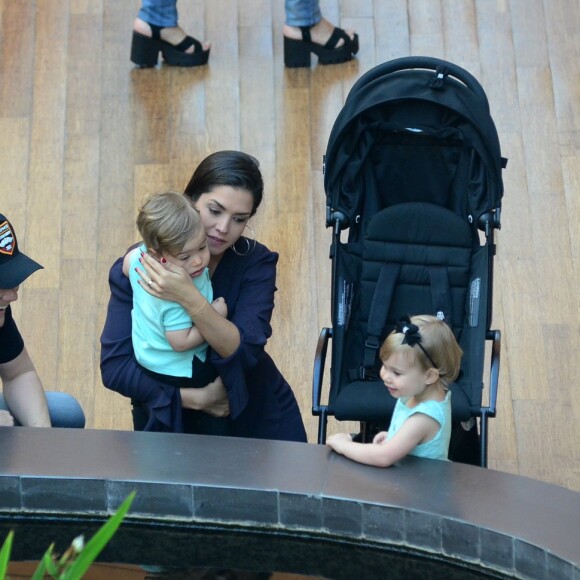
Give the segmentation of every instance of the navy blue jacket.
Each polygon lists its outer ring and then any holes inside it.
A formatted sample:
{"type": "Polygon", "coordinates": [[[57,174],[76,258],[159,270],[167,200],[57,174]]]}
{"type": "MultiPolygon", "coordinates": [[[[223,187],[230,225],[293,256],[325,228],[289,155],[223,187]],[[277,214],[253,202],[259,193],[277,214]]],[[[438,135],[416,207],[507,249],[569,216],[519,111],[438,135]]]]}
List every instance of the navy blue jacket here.
{"type": "MultiPolygon", "coordinates": [[[[225,252],[212,277],[214,297],[223,297],[228,305],[228,319],[236,325],[240,333],[241,343],[237,351],[225,359],[210,349],[211,360],[226,386],[230,407],[230,431],[233,436],[296,441],[306,441],[306,434],[298,406],[291,388],[264,349],[271,332],[270,322],[274,306],[277,254],[268,250],[264,245],[257,243],[254,250],[246,256],[239,256],[229,249],[225,252]]],[[[122,258],[118,258],[110,270],[109,281],[111,292],[105,324],[101,337],[101,372],[103,383],[106,387],[132,399],[146,404],[151,415],[146,430],[182,432],[183,428],[181,418],[181,401],[178,389],[155,380],[144,373],[135,360],[131,337],[132,293],[128,278],[122,274],[122,258]]]]}

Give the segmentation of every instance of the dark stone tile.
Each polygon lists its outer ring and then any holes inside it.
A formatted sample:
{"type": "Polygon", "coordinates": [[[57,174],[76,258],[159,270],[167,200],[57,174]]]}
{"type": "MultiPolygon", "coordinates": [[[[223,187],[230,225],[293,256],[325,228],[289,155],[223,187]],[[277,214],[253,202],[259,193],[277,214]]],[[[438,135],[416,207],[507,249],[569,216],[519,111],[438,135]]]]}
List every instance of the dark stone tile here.
{"type": "Polygon", "coordinates": [[[20,478],[8,476],[0,476],[0,510],[12,510],[21,508],[20,478]]]}
{"type": "Polygon", "coordinates": [[[547,576],[548,580],[569,580],[574,578],[574,566],[570,563],[563,560],[551,554],[547,554],[547,576]]]}
{"type": "Polygon", "coordinates": [[[407,510],[406,517],[405,539],[408,544],[422,549],[433,550],[441,553],[442,547],[442,526],[440,517],[427,513],[407,510]]]}
{"type": "Polygon", "coordinates": [[[361,465],[333,453],[329,459],[329,476],[324,488],[324,495],[339,498],[350,498],[355,501],[402,507],[465,522],[481,528],[499,530],[506,535],[524,539],[573,562],[578,552],[577,529],[580,518],[580,504],[577,493],[562,487],[475,466],[413,457],[409,456],[391,468],[383,469],[361,465]],[[431,484],[437,480],[437,487],[431,484]]]}
{"type": "Polygon", "coordinates": [[[400,482],[399,477],[405,471],[397,467],[391,468],[381,468],[362,465],[337,454],[332,454],[328,463],[328,476],[323,489],[323,494],[327,497],[350,499],[368,503],[393,505],[407,507],[407,502],[411,501],[417,484],[415,480],[400,482]]]}
{"type": "Polygon", "coordinates": [[[279,520],[278,511],[278,492],[239,489],[202,487],[195,486],[193,491],[194,505],[194,518],[218,520],[224,520],[228,522],[249,522],[277,524],[279,520]]]}
{"type": "Polygon", "coordinates": [[[132,448],[137,442],[130,437],[134,433],[123,431],[108,431],[76,429],[44,429],[31,433],[32,429],[20,429],[2,435],[0,439],[0,473],[36,476],[88,479],[107,479],[111,474],[121,478],[128,478],[134,470],[134,465],[131,460],[132,448]],[[14,453],[15,449],[26,452],[14,453]]]}
{"type": "Polygon", "coordinates": [[[403,508],[374,505],[363,505],[363,535],[368,538],[384,541],[390,543],[402,543],[405,538],[405,516],[406,512],[403,508]]]}
{"type": "Polygon", "coordinates": [[[30,429],[6,430],[0,439],[0,474],[73,478],[154,482],[161,481],[188,484],[192,482],[206,486],[224,486],[252,489],[280,489],[287,492],[319,495],[327,475],[329,447],[290,442],[166,433],[71,429],[52,429],[37,433],[29,433],[30,429]],[[15,449],[26,450],[26,453],[14,453],[15,449]],[[58,461],[55,461],[55,450],[58,450],[58,461]]]}
{"type": "Polygon", "coordinates": [[[134,516],[152,516],[164,518],[177,518],[190,520],[193,516],[193,501],[192,486],[180,484],[149,483],[137,482],[119,482],[113,481],[106,484],[109,513],[114,513],[132,491],[137,491],[128,514],[134,516]]]}
{"type": "Polygon", "coordinates": [[[362,507],[360,503],[340,500],[329,498],[324,498],[322,510],[323,516],[323,528],[331,532],[335,533],[358,537],[362,535],[362,507]]]}
{"type": "Polygon", "coordinates": [[[514,541],[512,537],[490,530],[480,529],[480,559],[483,564],[496,568],[504,570],[514,570],[514,541]]]}
{"type": "Polygon", "coordinates": [[[521,540],[514,539],[514,556],[515,570],[518,575],[536,580],[548,580],[547,573],[547,556],[546,551],[521,540]]]}
{"type": "Polygon", "coordinates": [[[307,496],[296,494],[281,493],[279,497],[279,502],[280,524],[289,527],[306,528],[318,530],[322,528],[323,523],[322,512],[322,499],[319,497],[307,496]]]}
{"type": "MultiPolygon", "coordinates": [[[[215,488],[225,486],[229,488],[280,491],[310,495],[320,495],[327,473],[327,458],[329,451],[326,446],[300,444],[294,442],[203,436],[164,434],[170,437],[164,453],[168,454],[178,451],[180,456],[171,467],[170,480],[179,483],[195,482],[197,485],[215,488]]],[[[158,478],[159,469],[155,469],[147,476],[158,478]]],[[[151,448],[139,451],[151,453],[151,448]]]]}
{"type": "Polygon", "coordinates": [[[105,482],[101,480],[44,478],[21,477],[22,503],[24,508],[32,510],[67,513],[90,512],[99,512],[106,513],[107,509],[105,482]]]}
{"type": "Polygon", "coordinates": [[[442,519],[442,541],[443,549],[446,554],[466,560],[470,560],[474,561],[479,560],[480,554],[480,529],[474,526],[453,520],[447,519],[442,519]]]}

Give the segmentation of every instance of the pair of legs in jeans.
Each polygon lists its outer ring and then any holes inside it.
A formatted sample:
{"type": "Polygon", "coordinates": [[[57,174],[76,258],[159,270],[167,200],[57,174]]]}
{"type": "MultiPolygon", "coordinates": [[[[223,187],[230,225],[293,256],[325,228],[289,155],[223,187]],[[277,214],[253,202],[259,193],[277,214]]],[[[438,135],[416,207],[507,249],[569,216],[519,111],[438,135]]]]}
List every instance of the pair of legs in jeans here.
{"type": "MultiPolygon", "coordinates": [[[[174,27],[178,26],[178,16],[176,0],[143,0],[141,9],[139,13],[139,17],[146,22],[161,27],[174,27]]],[[[286,24],[293,27],[312,26],[318,23],[322,18],[319,6],[319,0],[285,0],[286,24]]]]}
{"type": "MultiPolygon", "coordinates": [[[[283,32],[285,39],[285,61],[288,66],[309,66],[304,58],[299,58],[306,49],[306,55],[314,51],[322,64],[347,61],[358,51],[358,38],[352,30],[342,31],[322,17],[318,0],[285,0],[285,11],[286,17],[283,32]]],[[[183,66],[194,66],[207,63],[207,58],[191,59],[189,65],[186,58],[181,59],[177,53],[167,54],[163,49],[171,53],[171,47],[176,47],[185,54],[205,52],[209,55],[210,43],[200,43],[194,39],[187,42],[188,37],[178,23],[177,0],[142,0],[142,5],[134,25],[132,60],[140,66],[153,66],[155,63],[143,57],[141,45],[135,48],[135,41],[145,43],[147,38],[153,37],[157,42],[157,47],[163,54],[167,63],[183,66]]]]}
{"type": "MultiPolygon", "coordinates": [[[[48,405],[48,408],[52,426],[62,428],[84,428],[85,424],[85,415],[79,403],[73,396],[66,393],[49,391],[45,393],[48,405]]],[[[0,392],[0,410],[9,410],[2,394],[0,392]]]]}

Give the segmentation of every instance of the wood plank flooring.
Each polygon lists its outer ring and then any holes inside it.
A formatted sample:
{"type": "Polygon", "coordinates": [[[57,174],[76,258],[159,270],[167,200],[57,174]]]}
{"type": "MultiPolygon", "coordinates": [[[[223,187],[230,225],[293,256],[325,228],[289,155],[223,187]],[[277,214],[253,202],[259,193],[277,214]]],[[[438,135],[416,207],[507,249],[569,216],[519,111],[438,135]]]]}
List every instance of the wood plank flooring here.
{"type": "MultiPolygon", "coordinates": [[[[489,98],[507,164],[502,228],[497,237],[494,325],[504,333],[498,417],[490,422],[490,467],[580,490],[580,391],[577,386],[580,367],[580,12],[578,0],[321,0],[324,16],[360,32],[361,48],[357,60],[343,65],[297,70],[284,69],[281,30],[284,18],[283,0],[180,0],[180,21],[190,33],[213,42],[209,67],[187,70],[164,67],[136,71],[129,60],[131,25],[140,4],[135,0],[0,0],[0,211],[12,219],[24,250],[46,267],[24,283],[15,312],[46,389],[68,391],[80,399],[93,429],[131,429],[129,401],[103,388],[98,367],[100,335],[108,297],[107,272],[110,265],[136,237],[134,218],[138,202],[146,194],[162,188],[183,189],[198,161],[217,149],[243,149],[260,159],[266,183],[265,203],[253,225],[259,239],[280,253],[277,302],[269,351],[296,391],[311,441],[315,442],[317,422],[310,413],[312,364],[319,330],[330,320],[330,233],[324,228],[324,195],[321,163],[332,125],[352,84],[367,70],[394,57],[422,54],[446,59],[466,68],[480,80],[489,98]]],[[[330,431],[350,426],[331,423],[330,431]]]]}

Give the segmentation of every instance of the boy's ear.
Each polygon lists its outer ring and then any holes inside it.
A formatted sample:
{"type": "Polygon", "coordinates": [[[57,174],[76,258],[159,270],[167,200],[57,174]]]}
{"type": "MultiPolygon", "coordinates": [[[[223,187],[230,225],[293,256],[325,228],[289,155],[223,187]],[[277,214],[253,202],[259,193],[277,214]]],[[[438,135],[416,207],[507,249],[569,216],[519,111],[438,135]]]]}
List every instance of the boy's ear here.
{"type": "Polygon", "coordinates": [[[433,384],[439,380],[440,376],[438,369],[431,367],[425,374],[426,383],[429,385],[433,384]]]}

